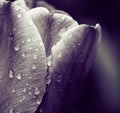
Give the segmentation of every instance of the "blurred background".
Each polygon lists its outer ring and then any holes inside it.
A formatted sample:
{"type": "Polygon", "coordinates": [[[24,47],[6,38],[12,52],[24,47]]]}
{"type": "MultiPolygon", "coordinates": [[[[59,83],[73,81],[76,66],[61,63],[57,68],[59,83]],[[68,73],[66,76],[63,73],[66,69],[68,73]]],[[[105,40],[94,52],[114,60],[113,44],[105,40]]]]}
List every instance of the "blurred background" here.
{"type": "MultiPolygon", "coordinates": [[[[120,59],[119,61],[120,55],[120,50],[119,52],[120,46],[120,0],[44,0],[53,6],[57,9],[63,10],[70,14],[73,18],[79,22],[79,24],[87,24],[94,25],[98,22],[101,26],[102,30],[102,42],[98,54],[88,75],[83,91],[82,95],[78,104],[77,109],[74,113],[120,113],[120,63],[120,59]]],[[[36,0],[39,1],[41,0],[36,0]]]]}

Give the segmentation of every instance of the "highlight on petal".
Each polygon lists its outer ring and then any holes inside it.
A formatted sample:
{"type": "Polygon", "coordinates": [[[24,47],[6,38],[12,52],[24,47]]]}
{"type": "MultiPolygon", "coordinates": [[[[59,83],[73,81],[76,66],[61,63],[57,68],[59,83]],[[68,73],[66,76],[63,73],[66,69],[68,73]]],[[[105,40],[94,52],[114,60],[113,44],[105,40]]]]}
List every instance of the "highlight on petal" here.
{"type": "Polygon", "coordinates": [[[73,28],[62,34],[61,37],[60,41],[56,43],[57,44],[52,47],[51,54],[51,64],[49,67],[49,74],[46,79],[47,81],[50,80],[49,84],[47,86],[47,91],[45,95],[44,96],[43,100],[38,109],[35,113],[41,113],[40,110],[42,110],[42,113],[68,113],[73,113],[74,110],[78,102],[86,76],[87,73],[93,59],[93,58],[97,51],[97,48],[100,42],[100,36],[99,38],[100,33],[98,30],[98,25],[97,30],[93,27],[92,27],[85,25],[81,25],[73,28]]]}

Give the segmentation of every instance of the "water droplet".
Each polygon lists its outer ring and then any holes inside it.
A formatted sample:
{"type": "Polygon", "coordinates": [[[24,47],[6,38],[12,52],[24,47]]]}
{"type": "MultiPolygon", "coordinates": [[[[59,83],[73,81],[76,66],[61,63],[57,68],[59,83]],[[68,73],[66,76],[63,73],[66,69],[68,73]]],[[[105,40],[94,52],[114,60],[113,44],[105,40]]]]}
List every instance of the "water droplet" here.
{"type": "Polygon", "coordinates": [[[36,47],[35,51],[39,51],[38,47],[37,49],[36,47]]]}
{"type": "Polygon", "coordinates": [[[19,51],[20,49],[20,45],[18,44],[14,47],[15,51],[19,51]]]}
{"type": "Polygon", "coordinates": [[[17,31],[16,28],[13,28],[13,31],[16,32],[17,31]]]}
{"type": "Polygon", "coordinates": [[[25,89],[24,87],[22,92],[26,93],[24,92],[26,92],[26,87],[25,89]]]}
{"type": "Polygon", "coordinates": [[[18,73],[16,77],[17,77],[18,80],[21,80],[22,78],[22,77],[21,73],[18,73]]]}
{"type": "Polygon", "coordinates": [[[43,44],[44,43],[40,42],[40,45],[43,46],[43,44]]]}
{"type": "Polygon", "coordinates": [[[24,51],[21,55],[23,56],[21,57],[25,57],[26,55],[26,53],[24,51]]]}
{"type": "Polygon", "coordinates": [[[15,93],[17,91],[14,89],[13,88],[12,93],[15,93]]]}
{"type": "Polygon", "coordinates": [[[32,40],[29,38],[26,40],[29,42],[32,40]]]}
{"type": "Polygon", "coordinates": [[[36,69],[36,67],[33,63],[32,68],[32,69],[36,69]]]}
{"type": "Polygon", "coordinates": [[[23,101],[21,98],[19,102],[22,103],[23,101]]]}
{"type": "Polygon", "coordinates": [[[23,15],[19,13],[17,16],[19,18],[23,17],[21,16],[23,15]]]}
{"type": "Polygon", "coordinates": [[[33,55],[33,59],[37,59],[37,55],[33,55]]]}
{"type": "Polygon", "coordinates": [[[32,95],[32,93],[30,92],[27,94],[32,95]]]}
{"type": "Polygon", "coordinates": [[[58,75],[57,78],[57,82],[61,82],[63,78],[62,75],[58,75]]]}
{"type": "Polygon", "coordinates": [[[51,66],[52,62],[51,60],[48,60],[47,63],[48,66],[51,66]]]}
{"type": "Polygon", "coordinates": [[[14,113],[14,109],[12,108],[8,110],[10,111],[7,113],[14,113]]]}
{"type": "Polygon", "coordinates": [[[51,76],[47,76],[45,81],[47,85],[48,84],[49,85],[50,84],[52,80],[51,76]]]}
{"type": "Polygon", "coordinates": [[[32,47],[29,47],[29,50],[32,50],[32,47]]]}
{"type": "Polygon", "coordinates": [[[26,83],[26,86],[29,86],[29,83],[26,83]]]}
{"type": "Polygon", "coordinates": [[[9,77],[12,78],[14,77],[14,75],[12,70],[10,70],[9,73],[9,77]]]}
{"type": "Polygon", "coordinates": [[[58,57],[62,57],[62,53],[60,52],[58,52],[58,57]]]}
{"type": "Polygon", "coordinates": [[[40,100],[38,100],[35,102],[39,105],[41,103],[40,100]]]}
{"type": "Polygon", "coordinates": [[[21,98],[25,99],[27,97],[24,96],[21,98]]]}
{"type": "Polygon", "coordinates": [[[35,89],[34,94],[37,95],[41,92],[39,90],[38,87],[35,87],[35,89]]]}
{"type": "Polygon", "coordinates": [[[81,42],[78,42],[78,46],[81,45],[81,42]]]}

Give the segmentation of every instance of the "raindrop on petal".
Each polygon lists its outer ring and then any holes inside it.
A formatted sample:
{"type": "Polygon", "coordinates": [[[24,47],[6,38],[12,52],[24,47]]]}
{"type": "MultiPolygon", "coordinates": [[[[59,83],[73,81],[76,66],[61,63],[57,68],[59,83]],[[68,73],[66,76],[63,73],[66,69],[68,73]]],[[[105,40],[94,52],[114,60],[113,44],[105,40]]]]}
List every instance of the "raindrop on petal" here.
{"type": "Polygon", "coordinates": [[[62,57],[62,53],[60,52],[58,52],[58,57],[62,57]]]}
{"type": "Polygon", "coordinates": [[[35,51],[39,51],[38,47],[37,49],[36,47],[35,51]]]}
{"type": "Polygon", "coordinates": [[[49,85],[50,84],[52,80],[51,76],[47,76],[45,81],[47,85],[48,84],[49,85]]]}
{"type": "Polygon", "coordinates": [[[33,55],[33,59],[37,59],[37,55],[33,55]]]}
{"type": "Polygon", "coordinates": [[[29,42],[32,40],[29,38],[26,40],[29,42]]]}
{"type": "Polygon", "coordinates": [[[15,93],[17,91],[14,89],[13,88],[12,93],[15,93]]]}
{"type": "Polygon", "coordinates": [[[22,77],[21,73],[18,73],[16,77],[17,77],[18,80],[21,80],[22,78],[22,77]]]}
{"type": "Polygon", "coordinates": [[[37,95],[41,92],[39,90],[38,87],[35,87],[35,89],[34,94],[37,95]]]}
{"type": "Polygon", "coordinates": [[[36,69],[36,67],[33,63],[32,68],[32,69],[36,69]]]}
{"type": "Polygon", "coordinates": [[[40,100],[38,100],[35,102],[39,105],[41,103],[40,100]]]}
{"type": "Polygon", "coordinates": [[[47,63],[48,66],[51,66],[52,63],[51,60],[48,60],[47,63]]]}
{"type": "Polygon", "coordinates": [[[14,109],[12,108],[8,110],[10,111],[7,113],[14,113],[14,109]]]}
{"type": "Polygon", "coordinates": [[[21,16],[23,15],[19,13],[17,16],[19,18],[23,17],[21,16]]]}
{"type": "Polygon", "coordinates": [[[26,55],[24,51],[21,55],[23,56],[21,57],[25,57],[26,55]]]}
{"type": "Polygon", "coordinates": [[[9,77],[12,78],[14,77],[14,75],[12,70],[10,70],[9,73],[9,77]]]}
{"type": "Polygon", "coordinates": [[[14,47],[15,51],[19,51],[20,49],[20,45],[18,44],[14,47]]]}
{"type": "Polygon", "coordinates": [[[26,87],[25,89],[24,87],[22,92],[26,92],[26,87]]]}

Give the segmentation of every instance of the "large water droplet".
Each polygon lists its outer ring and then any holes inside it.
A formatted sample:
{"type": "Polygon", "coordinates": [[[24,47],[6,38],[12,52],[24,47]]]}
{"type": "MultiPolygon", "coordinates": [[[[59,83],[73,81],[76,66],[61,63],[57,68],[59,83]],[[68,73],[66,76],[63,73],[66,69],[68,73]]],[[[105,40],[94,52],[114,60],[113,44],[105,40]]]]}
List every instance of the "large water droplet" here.
{"type": "Polygon", "coordinates": [[[14,88],[12,91],[13,95],[16,91],[14,88]]]}
{"type": "Polygon", "coordinates": [[[29,95],[32,95],[32,92],[28,92],[29,95]]]}
{"type": "Polygon", "coordinates": [[[58,57],[62,57],[62,53],[60,52],[58,52],[58,57]]]}
{"type": "Polygon", "coordinates": [[[26,40],[29,42],[32,40],[29,38],[26,40]]]}
{"type": "Polygon", "coordinates": [[[25,57],[26,55],[26,53],[24,51],[21,55],[23,56],[21,57],[25,57]]]}
{"type": "Polygon", "coordinates": [[[40,100],[38,100],[35,102],[39,105],[41,103],[40,100]]]}
{"type": "Polygon", "coordinates": [[[38,47],[37,49],[36,47],[35,51],[39,51],[38,47]]]}
{"type": "Polygon", "coordinates": [[[57,78],[57,82],[61,82],[63,78],[63,76],[62,75],[58,75],[57,78]]]}
{"type": "Polygon", "coordinates": [[[23,98],[22,96],[23,100],[27,97],[23,96],[23,98]]]}
{"type": "Polygon", "coordinates": [[[41,92],[39,90],[38,87],[35,87],[35,89],[34,94],[37,95],[41,92]]]}
{"type": "Polygon", "coordinates": [[[33,55],[33,59],[37,59],[37,55],[33,55]]]}
{"type": "Polygon", "coordinates": [[[45,81],[47,85],[48,84],[49,85],[50,84],[52,80],[51,76],[47,76],[45,81]]]}
{"type": "Polygon", "coordinates": [[[12,70],[10,70],[9,73],[9,77],[12,78],[14,77],[14,75],[12,70]]]}
{"type": "Polygon", "coordinates": [[[21,16],[23,15],[19,13],[17,16],[19,18],[23,17],[21,16]]]}
{"type": "Polygon", "coordinates": [[[48,66],[51,66],[52,63],[51,60],[48,60],[47,63],[48,66]]]}
{"type": "Polygon", "coordinates": [[[26,93],[24,92],[26,92],[26,87],[25,89],[24,87],[22,92],[26,93]]]}
{"type": "Polygon", "coordinates": [[[18,73],[16,77],[17,77],[18,80],[21,80],[22,78],[22,77],[21,73],[18,73]]]}
{"type": "Polygon", "coordinates": [[[32,68],[32,69],[36,69],[36,67],[33,63],[32,68]]]}
{"type": "Polygon", "coordinates": [[[14,47],[15,51],[19,51],[20,49],[20,45],[18,44],[14,47]]]}
{"type": "Polygon", "coordinates": [[[8,110],[10,111],[7,113],[14,113],[14,109],[12,108],[8,110]]]}

